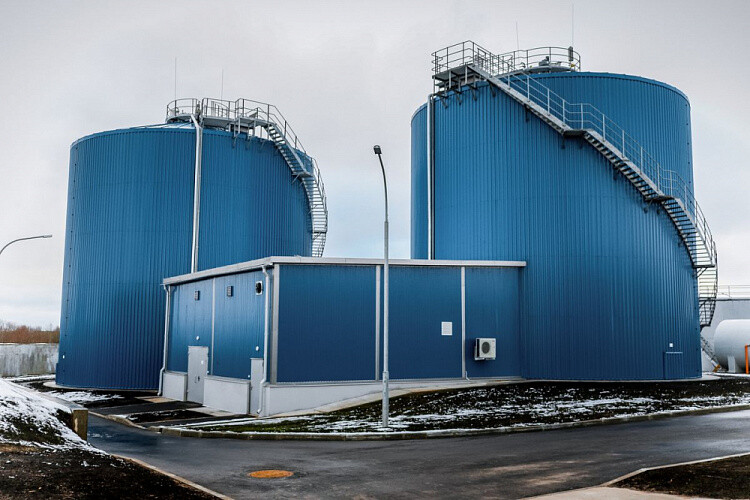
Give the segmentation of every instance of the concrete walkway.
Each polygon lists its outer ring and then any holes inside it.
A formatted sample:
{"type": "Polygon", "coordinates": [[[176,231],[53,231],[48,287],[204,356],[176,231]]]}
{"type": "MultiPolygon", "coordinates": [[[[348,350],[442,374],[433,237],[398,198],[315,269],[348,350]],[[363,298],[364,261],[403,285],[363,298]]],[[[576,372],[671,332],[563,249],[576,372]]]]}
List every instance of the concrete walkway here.
{"type": "Polygon", "coordinates": [[[361,497],[520,498],[600,485],[637,469],[750,451],[750,410],[587,428],[480,437],[382,442],[252,441],[171,437],[128,427],[95,417],[90,420],[90,442],[104,450],[139,459],[234,498],[271,497],[344,498],[361,497]],[[283,469],[295,472],[292,477],[281,479],[256,479],[246,476],[249,472],[261,469],[283,469]]]}
{"type": "Polygon", "coordinates": [[[656,493],[644,492],[629,489],[606,487],[595,487],[591,488],[581,489],[541,496],[533,497],[534,500],[579,500],[594,499],[599,500],[603,499],[612,500],[674,500],[687,498],[703,500],[701,497],[687,497],[656,493]]]}

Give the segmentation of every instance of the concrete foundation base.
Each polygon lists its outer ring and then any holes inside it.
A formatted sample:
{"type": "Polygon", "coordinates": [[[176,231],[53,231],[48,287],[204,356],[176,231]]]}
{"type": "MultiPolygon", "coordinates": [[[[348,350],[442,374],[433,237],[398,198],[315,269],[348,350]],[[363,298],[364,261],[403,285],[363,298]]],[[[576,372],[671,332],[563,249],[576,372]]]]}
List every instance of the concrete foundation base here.
{"type": "MultiPolygon", "coordinates": [[[[268,384],[262,388],[262,409],[261,416],[271,416],[308,413],[313,412],[326,412],[376,401],[382,399],[382,381],[367,382],[304,384],[268,384]]],[[[507,378],[505,379],[481,379],[393,381],[390,382],[390,395],[394,397],[409,393],[482,386],[517,382],[521,380],[517,378],[507,378]]]]}
{"type": "Polygon", "coordinates": [[[187,374],[178,372],[164,371],[162,378],[162,395],[166,398],[185,402],[187,394],[187,374]]]}
{"type": "Polygon", "coordinates": [[[251,388],[250,380],[246,380],[211,376],[206,376],[204,386],[204,394],[203,405],[237,414],[247,414],[251,412],[250,406],[251,388]]]}
{"type": "MultiPolygon", "coordinates": [[[[265,417],[271,416],[331,411],[367,403],[378,400],[382,397],[382,382],[376,381],[336,383],[260,384],[259,380],[254,381],[214,376],[209,375],[205,378],[202,404],[208,407],[237,414],[251,414],[265,417]]],[[[439,379],[390,381],[390,395],[394,397],[409,393],[513,383],[523,380],[514,378],[475,379],[439,379]]],[[[187,373],[165,371],[162,379],[163,397],[185,402],[187,393],[187,373]]]]}

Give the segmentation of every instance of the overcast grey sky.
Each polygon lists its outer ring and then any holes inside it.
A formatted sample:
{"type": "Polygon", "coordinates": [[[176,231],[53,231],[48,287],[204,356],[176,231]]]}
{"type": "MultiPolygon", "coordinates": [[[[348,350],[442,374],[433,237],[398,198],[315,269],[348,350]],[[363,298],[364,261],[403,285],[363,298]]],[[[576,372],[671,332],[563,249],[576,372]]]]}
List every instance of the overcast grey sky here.
{"type": "Polygon", "coordinates": [[[13,245],[0,258],[0,319],[42,325],[59,323],[69,147],[75,139],[96,131],[162,122],[167,102],[174,98],[174,57],[177,61],[179,97],[219,96],[224,69],[224,98],[246,97],[276,104],[291,122],[309,152],[318,158],[328,194],[330,229],[325,256],[380,256],[382,245],[382,196],[378,165],[370,147],[381,143],[389,171],[392,205],[392,255],[409,256],[410,117],[431,90],[429,53],[451,43],[471,39],[496,52],[516,49],[516,21],[522,48],[571,44],[571,5],[575,4],[574,42],[585,70],[627,73],[659,79],[678,87],[689,96],[692,107],[696,193],[717,239],[722,284],[750,284],[747,252],[750,247],[750,174],[747,163],[750,153],[748,82],[750,78],[748,21],[750,2],[742,1],[419,1],[234,1],[0,1],[0,103],[0,245],[16,237],[50,232],[55,238],[13,245]]]}

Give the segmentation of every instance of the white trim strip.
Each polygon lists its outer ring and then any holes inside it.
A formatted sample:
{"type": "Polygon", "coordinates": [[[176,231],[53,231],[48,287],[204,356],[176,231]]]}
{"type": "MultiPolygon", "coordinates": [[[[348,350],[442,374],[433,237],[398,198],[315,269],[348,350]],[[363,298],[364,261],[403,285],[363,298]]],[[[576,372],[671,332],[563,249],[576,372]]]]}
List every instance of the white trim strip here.
{"type": "Polygon", "coordinates": [[[273,277],[272,318],[271,363],[270,367],[271,375],[271,383],[277,383],[278,348],[278,337],[279,333],[278,329],[279,307],[279,293],[280,269],[278,265],[274,265],[273,277]]]}
{"type": "Polygon", "coordinates": [[[211,346],[209,356],[210,354],[210,374],[213,374],[214,370],[214,366],[213,362],[215,330],[215,323],[216,283],[215,277],[212,281],[212,305],[211,328],[211,346]]]}
{"type": "Polygon", "coordinates": [[[461,346],[462,350],[461,355],[462,364],[461,369],[461,377],[467,378],[466,365],[466,280],[465,282],[466,275],[466,271],[465,267],[461,267],[461,336],[462,334],[461,346]]]}
{"type": "MultiPolygon", "coordinates": [[[[306,257],[292,257],[275,256],[201,271],[167,278],[162,282],[166,285],[171,285],[242,272],[262,269],[263,266],[275,266],[280,264],[291,265],[297,264],[308,265],[368,265],[381,266],[385,263],[383,259],[356,258],[328,258],[306,257]]],[[[450,260],[399,259],[389,259],[389,266],[446,267],[502,267],[519,268],[526,267],[526,261],[450,260]]]]}
{"type": "Polygon", "coordinates": [[[426,170],[427,188],[427,259],[434,260],[434,249],[433,238],[434,234],[433,227],[433,178],[433,136],[432,132],[434,119],[434,102],[431,94],[429,95],[427,106],[427,121],[426,128],[427,138],[426,142],[427,148],[426,170]]]}

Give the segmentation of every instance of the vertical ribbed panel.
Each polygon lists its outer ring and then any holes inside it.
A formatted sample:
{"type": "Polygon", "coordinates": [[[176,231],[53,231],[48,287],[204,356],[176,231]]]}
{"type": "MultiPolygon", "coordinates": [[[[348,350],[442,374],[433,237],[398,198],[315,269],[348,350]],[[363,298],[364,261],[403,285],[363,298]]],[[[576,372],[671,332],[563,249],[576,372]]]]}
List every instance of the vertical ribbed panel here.
{"type": "Polygon", "coordinates": [[[322,266],[284,265],[280,271],[277,382],[299,382],[345,380],[373,380],[375,376],[375,325],[376,271],[374,266],[322,266]]]}
{"type": "Polygon", "coordinates": [[[461,269],[456,267],[427,267],[395,266],[390,268],[389,300],[389,332],[390,346],[389,370],[391,379],[450,378],[462,378],[461,307],[461,269]],[[441,335],[441,325],[444,321],[452,323],[452,336],[441,335]]]}
{"type": "MultiPolygon", "coordinates": [[[[249,379],[251,374],[251,358],[262,358],[264,353],[265,292],[258,294],[255,290],[255,283],[259,281],[264,283],[264,277],[261,271],[233,275],[216,278],[215,287],[214,337],[212,342],[213,350],[209,352],[210,360],[210,375],[249,379]],[[232,297],[227,295],[227,286],[233,286],[232,297]]],[[[187,355],[187,348],[183,353],[187,355]]]]}
{"type": "Polygon", "coordinates": [[[525,269],[472,268],[468,266],[465,271],[466,317],[466,336],[465,355],[467,360],[466,369],[468,378],[511,376],[521,376],[520,323],[520,279],[525,269]],[[496,360],[474,361],[474,345],[477,338],[496,338],[496,360]]]}
{"type": "Polygon", "coordinates": [[[412,147],[411,155],[411,259],[428,259],[428,238],[427,225],[428,221],[427,178],[427,150],[425,142],[427,131],[427,107],[423,106],[412,116],[411,129],[411,136],[412,144],[421,144],[425,146],[421,148],[412,147]]]}
{"type": "MultiPolygon", "coordinates": [[[[659,379],[664,377],[664,351],[682,351],[685,376],[700,377],[697,301],[694,275],[687,252],[668,216],[655,206],[648,207],[629,181],[613,174],[613,167],[592,147],[581,139],[565,139],[502,92],[492,93],[486,84],[480,85],[475,101],[470,92],[448,98],[448,107],[435,105],[435,256],[439,259],[527,260],[528,266],[522,273],[521,318],[522,374],[530,378],[577,379],[659,379]]],[[[655,148],[651,153],[669,168],[683,172],[690,171],[689,119],[686,100],[678,92],[638,79],[618,79],[584,75],[563,76],[571,87],[580,84],[581,101],[590,102],[627,128],[633,137],[655,148]],[[620,81],[627,88],[612,111],[607,106],[610,101],[597,102],[593,90],[604,81],[610,86],[600,92],[610,100],[617,100],[620,81]],[[640,86],[640,100],[634,98],[633,86],[640,86]],[[638,129],[638,116],[645,125],[638,129]]],[[[418,151],[426,147],[424,136],[415,135],[412,147],[418,151]]],[[[559,89],[566,99],[576,100],[571,89],[559,89]]],[[[544,83],[551,86],[557,76],[548,76],[544,83]]]]}
{"type": "Polygon", "coordinates": [[[288,166],[272,142],[256,138],[247,141],[242,135],[236,139],[226,132],[205,130],[203,142],[203,163],[201,185],[201,200],[199,270],[207,269],[268,256],[285,255],[311,256],[312,247],[311,224],[304,188],[299,180],[295,181],[288,166]]]}
{"type": "Polygon", "coordinates": [[[210,348],[212,324],[213,280],[206,280],[201,282],[191,283],[173,289],[171,309],[170,332],[167,366],[167,370],[186,372],[188,364],[187,356],[188,346],[202,346],[210,348]],[[196,300],[196,292],[198,292],[198,300],[196,300]]]}
{"type": "MultiPolygon", "coordinates": [[[[78,140],[71,149],[60,352],[57,380],[63,386],[122,389],[156,389],[162,361],[165,295],[160,285],[164,278],[189,272],[191,260],[195,134],[193,128],[150,127],[100,133],[78,140]]],[[[291,179],[289,168],[271,142],[257,139],[234,141],[229,133],[206,130],[204,140],[199,267],[207,268],[274,255],[310,255],[311,243],[308,212],[303,185],[291,179]]]]}

